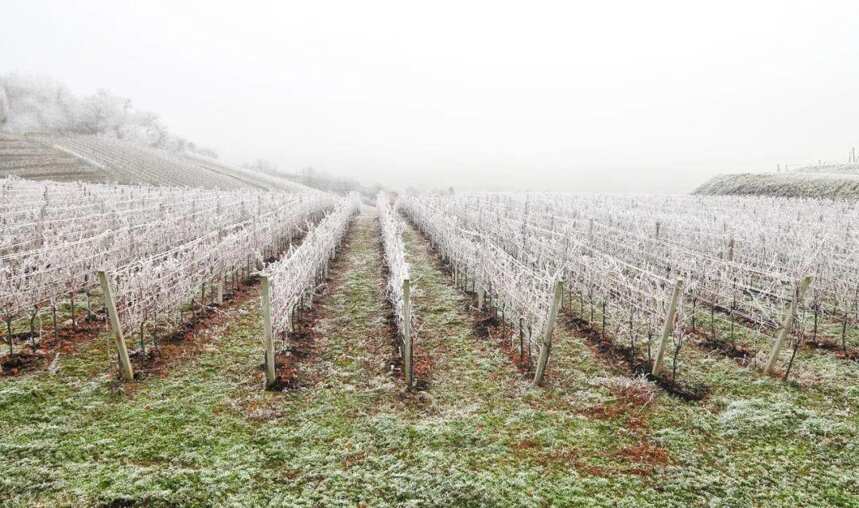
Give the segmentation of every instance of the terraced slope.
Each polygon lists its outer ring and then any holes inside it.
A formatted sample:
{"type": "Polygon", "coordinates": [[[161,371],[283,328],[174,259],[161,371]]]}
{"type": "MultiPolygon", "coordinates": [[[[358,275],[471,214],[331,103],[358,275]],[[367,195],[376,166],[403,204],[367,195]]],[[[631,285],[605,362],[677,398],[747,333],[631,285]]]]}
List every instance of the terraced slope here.
{"type": "Polygon", "coordinates": [[[104,181],[109,176],[103,169],[83,161],[74,155],[22,137],[0,134],[0,177],[13,175],[19,177],[39,180],[43,179],[61,181],[104,181]]]}
{"type": "Polygon", "coordinates": [[[39,180],[108,182],[127,184],[146,184],[228,189],[266,189],[286,191],[305,191],[307,187],[287,180],[224,164],[216,160],[175,153],[114,139],[89,135],[77,135],[37,134],[25,136],[0,135],[0,177],[12,175],[39,180]]]}
{"type": "Polygon", "coordinates": [[[231,175],[214,172],[187,162],[177,155],[169,152],[123,141],[96,136],[75,135],[67,136],[52,136],[35,136],[39,141],[56,149],[71,153],[95,165],[101,166],[111,180],[120,183],[143,183],[157,185],[185,186],[228,189],[262,187],[248,183],[231,175]]]}
{"type": "Polygon", "coordinates": [[[303,191],[310,190],[310,187],[286,179],[273,176],[240,167],[229,165],[217,160],[201,156],[189,155],[185,154],[180,156],[184,161],[206,171],[227,175],[252,185],[271,189],[289,191],[303,191]]]}

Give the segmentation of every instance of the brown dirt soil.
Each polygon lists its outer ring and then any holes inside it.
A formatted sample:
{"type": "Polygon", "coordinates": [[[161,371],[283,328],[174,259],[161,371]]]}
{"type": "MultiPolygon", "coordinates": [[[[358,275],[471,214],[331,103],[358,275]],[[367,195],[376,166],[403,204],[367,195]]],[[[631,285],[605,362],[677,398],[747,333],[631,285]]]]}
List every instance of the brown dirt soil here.
{"type": "MultiPolygon", "coordinates": [[[[1,357],[0,364],[0,376],[15,376],[36,371],[47,368],[57,353],[68,354],[76,352],[81,344],[88,343],[104,330],[105,324],[105,315],[100,312],[94,312],[91,319],[79,316],[75,329],[70,326],[59,328],[58,335],[54,335],[51,326],[44,327],[34,350],[28,344],[11,356],[7,354],[1,357]]],[[[15,335],[19,340],[26,341],[30,333],[20,333],[15,335]]]]}
{"type": "Polygon", "coordinates": [[[23,351],[11,356],[5,356],[0,364],[2,368],[0,375],[7,376],[14,376],[39,369],[46,363],[46,353],[38,348],[35,352],[23,351]]]}
{"type": "Polygon", "coordinates": [[[514,343],[514,336],[513,331],[508,324],[504,322],[491,311],[479,311],[472,305],[470,309],[474,317],[473,329],[476,337],[490,341],[497,346],[517,369],[519,373],[526,377],[533,374],[533,355],[526,337],[522,342],[522,352],[514,343]]]}
{"type": "Polygon", "coordinates": [[[741,366],[747,366],[756,355],[757,351],[748,348],[744,345],[727,341],[715,340],[708,334],[700,329],[696,329],[693,333],[690,329],[689,333],[698,339],[690,342],[703,351],[711,351],[716,352],[734,360],[741,366]]]}
{"type": "MultiPolygon", "coordinates": [[[[296,323],[297,327],[295,331],[288,334],[287,345],[284,349],[275,353],[275,370],[277,374],[275,383],[267,389],[274,391],[287,391],[311,385],[315,382],[308,374],[303,367],[318,360],[317,342],[318,338],[315,325],[321,317],[317,309],[315,306],[305,310],[301,313],[301,319],[296,323]]],[[[264,369],[264,365],[260,364],[259,369],[261,373],[264,369]]]]}
{"type": "Polygon", "coordinates": [[[804,345],[809,348],[822,350],[832,352],[839,358],[855,361],[859,361],[859,348],[849,347],[845,351],[840,341],[820,336],[815,340],[806,340],[804,345]]]}

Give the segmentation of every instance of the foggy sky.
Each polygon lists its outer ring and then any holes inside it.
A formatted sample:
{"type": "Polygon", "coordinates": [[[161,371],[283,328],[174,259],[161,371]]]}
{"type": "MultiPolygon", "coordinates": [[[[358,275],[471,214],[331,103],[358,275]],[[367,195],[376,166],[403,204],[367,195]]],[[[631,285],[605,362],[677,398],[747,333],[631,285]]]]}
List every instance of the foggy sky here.
{"type": "Polygon", "coordinates": [[[850,146],[859,145],[859,2],[516,2],[216,2],[46,1],[3,1],[0,20],[0,70],[48,75],[68,84],[75,93],[88,94],[101,87],[131,98],[137,107],[159,113],[172,132],[216,149],[225,161],[236,163],[266,157],[288,171],[309,166],[333,173],[392,186],[588,191],[687,192],[716,173],[774,169],[777,163],[796,165],[824,160],[845,160],[850,146]]]}

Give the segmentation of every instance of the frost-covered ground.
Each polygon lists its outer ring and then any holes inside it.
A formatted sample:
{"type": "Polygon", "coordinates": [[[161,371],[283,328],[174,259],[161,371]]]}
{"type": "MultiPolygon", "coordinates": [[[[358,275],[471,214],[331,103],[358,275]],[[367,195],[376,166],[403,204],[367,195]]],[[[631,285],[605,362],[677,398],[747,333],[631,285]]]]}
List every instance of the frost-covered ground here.
{"type": "Polygon", "coordinates": [[[391,505],[540,506],[545,505],[666,506],[859,506],[859,365],[824,351],[802,351],[796,383],[786,384],[744,368],[714,352],[687,346],[682,353],[684,376],[710,385],[713,393],[702,402],[682,402],[603,359],[567,327],[558,328],[545,388],[532,388],[493,339],[476,337],[467,299],[453,288],[413,229],[406,230],[405,241],[419,319],[416,359],[428,390],[409,394],[390,373],[391,340],[384,297],[378,228],[373,215],[360,216],[335,267],[327,293],[321,298],[311,354],[297,362],[300,388],[282,393],[263,392],[259,369],[262,331],[255,297],[230,307],[203,333],[202,346],[155,376],[122,388],[107,374],[111,360],[106,335],[62,358],[56,375],[43,372],[0,380],[0,504],[11,506],[167,505],[391,505]]]}

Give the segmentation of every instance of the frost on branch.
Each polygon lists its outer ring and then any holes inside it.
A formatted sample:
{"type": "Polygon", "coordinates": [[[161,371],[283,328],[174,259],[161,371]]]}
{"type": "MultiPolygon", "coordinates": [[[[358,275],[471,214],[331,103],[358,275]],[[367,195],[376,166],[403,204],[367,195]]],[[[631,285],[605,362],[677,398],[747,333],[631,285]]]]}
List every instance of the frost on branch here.
{"type": "Polygon", "coordinates": [[[291,250],[283,259],[268,266],[266,272],[271,284],[271,309],[272,331],[275,336],[283,336],[291,327],[291,313],[296,306],[303,304],[306,298],[311,297],[318,284],[324,277],[324,273],[337,248],[344,236],[352,217],[357,213],[360,201],[354,192],[339,202],[335,209],[319,222],[317,226],[311,229],[298,247],[291,250]]]}

